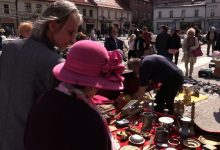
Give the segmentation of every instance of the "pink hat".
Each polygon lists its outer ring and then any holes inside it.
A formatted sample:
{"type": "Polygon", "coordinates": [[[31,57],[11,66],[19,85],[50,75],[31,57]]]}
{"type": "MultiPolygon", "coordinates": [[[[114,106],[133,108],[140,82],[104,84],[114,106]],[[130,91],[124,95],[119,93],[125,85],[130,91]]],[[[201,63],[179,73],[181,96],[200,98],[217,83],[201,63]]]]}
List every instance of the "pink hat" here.
{"type": "Polygon", "coordinates": [[[83,40],[77,42],[71,47],[68,55],[67,56],[66,62],[61,63],[57,65],[53,68],[53,73],[57,79],[65,82],[74,84],[79,85],[93,87],[100,89],[113,90],[123,90],[123,78],[121,74],[124,70],[124,65],[122,65],[122,57],[118,51],[114,51],[108,52],[100,43],[92,41],[87,40],[83,40]]]}

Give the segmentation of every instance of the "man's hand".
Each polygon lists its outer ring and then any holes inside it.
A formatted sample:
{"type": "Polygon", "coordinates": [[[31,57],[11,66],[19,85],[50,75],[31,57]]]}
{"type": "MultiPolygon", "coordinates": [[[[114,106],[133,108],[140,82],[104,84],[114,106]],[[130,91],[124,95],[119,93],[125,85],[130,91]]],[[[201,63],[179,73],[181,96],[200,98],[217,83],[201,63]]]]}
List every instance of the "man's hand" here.
{"type": "Polygon", "coordinates": [[[134,95],[135,99],[140,100],[142,100],[147,88],[147,86],[143,86],[145,87],[139,87],[138,90],[134,95]]]}

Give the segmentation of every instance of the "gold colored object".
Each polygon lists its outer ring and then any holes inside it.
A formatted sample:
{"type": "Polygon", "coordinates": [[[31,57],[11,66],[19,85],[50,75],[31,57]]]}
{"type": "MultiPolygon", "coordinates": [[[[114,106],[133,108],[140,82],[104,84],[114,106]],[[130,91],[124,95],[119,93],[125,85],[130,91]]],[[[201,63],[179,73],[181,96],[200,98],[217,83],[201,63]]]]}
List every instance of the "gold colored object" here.
{"type": "Polygon", "coordinates": [[[185,110],[184,104],[182,100],[175,100],[174,103],[174,113],[178,115],[183,115],[185,110]]]}
{"type": "Polygon", "coordinates": [[[120,148],[122,149],[119,150],[140,150],[137,146],[127,145],[120,148]]]}
{"type": "Polygon", "coordinates": [[[184,99],[184,103],[188,104],[191,103],[191,97],[192,89],[193,85],[191,84],[185,83],[187,84],[183,84],[184,99]]]}
{"type": "Polygon", "coordinates": [[[214,145],[212,146],[220,145],[220,137],[208,135],[202,135],[204,136],[200,136],[198,139],[201,143],[209,145],[214,145]]]}
{"type": "Polygon", "coordinates": [[[197,140],[190,138],[187,139],[183,141],[183,145],[189,148],[197,148],[201,146],[201,143],[197,140]]]}
{"type": "Polygon", "coordinates": [[[125,129],[127,130],[126,131],[133,133],[142,135],[144,138],[148,138],[150,135],[150,134],[146,132],[143,132],[139,129],[134,127],[129,127],[125,129]]]}

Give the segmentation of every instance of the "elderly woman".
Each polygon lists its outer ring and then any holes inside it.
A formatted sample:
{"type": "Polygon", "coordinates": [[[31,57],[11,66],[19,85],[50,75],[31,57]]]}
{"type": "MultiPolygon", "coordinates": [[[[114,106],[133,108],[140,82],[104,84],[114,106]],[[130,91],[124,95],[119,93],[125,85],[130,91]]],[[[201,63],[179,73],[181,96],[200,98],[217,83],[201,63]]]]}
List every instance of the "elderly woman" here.
{"type": "Polygon", "coordinates": [[[187,30],[187,37],[184,39],[183,44],[183,53],[184,51],[183,60],[185,63],[185,70],[186,68],[185,76],[189,76],[189,78],[192,78],[193,68],[197,58],[193,56],[192,51],[197,48],[199,47],[199,42],[197,37],[195,37],[195,30],[192,28],[191,28],[187,30]],[[188,64],[190,64],[190,69],[188,69],[188,64]]]}
{"type": "Polygon", "coordinates": [[[25,138],[26,150],[111,150],[115,148],[111,142],[111,136],[104,120],[97,110],[91,99],[96,93],[97,89],[118,90],[124,89],[123,88],[121,73],[123,72],[124,68],[121,55],[118,51],[113,51],[109,52],[100,44],[96,42],[87,40],[82,40],[74,44],[71,48],[66,61],[67,62],[56,65],[53,70],[53,73],[57,79],[62,82],[56,88],[41,96],[37,104],[33,108],[29,116],[29,120],[27,125],[25,138]]]}
{"type": "Polygon", "coordinates": [[[32,32],[32,27],[33,29],[32,24],[32,22],[24,22],[20,23],[18,28],[19,36],[21,39],[30,37],[30,36],[32,32]]]}

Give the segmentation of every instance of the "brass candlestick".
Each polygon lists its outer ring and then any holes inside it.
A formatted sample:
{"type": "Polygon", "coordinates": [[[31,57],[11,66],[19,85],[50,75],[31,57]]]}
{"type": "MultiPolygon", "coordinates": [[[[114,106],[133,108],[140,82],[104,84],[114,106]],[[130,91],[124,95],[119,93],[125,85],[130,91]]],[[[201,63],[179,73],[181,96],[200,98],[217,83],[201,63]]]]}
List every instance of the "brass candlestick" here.
{"type": "Polygon", "coordinates": [[[191,103],[191,97],[192,89],[193,85],[191,84],[185,83],[187,84],[183,84],[184,98],[184,103],[188,104],[191,103]]]}

